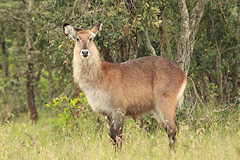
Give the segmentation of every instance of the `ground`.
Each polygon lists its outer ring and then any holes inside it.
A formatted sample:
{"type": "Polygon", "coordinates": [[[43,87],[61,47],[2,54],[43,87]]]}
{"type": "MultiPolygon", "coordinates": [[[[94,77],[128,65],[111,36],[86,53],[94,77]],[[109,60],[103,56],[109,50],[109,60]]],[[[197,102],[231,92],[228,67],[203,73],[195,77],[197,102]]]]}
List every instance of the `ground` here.
{"type": "Polygon", "coordinates": [[[69,127],[63,122],[59,121],[59,118],[54,114],[44,111],[39,113],[40,117],[37,123],[32,123],[27,115],[11,120],[0,127],[0,159],[52,159],[100,159],[104,160],[109,159],[143,160],[150,159],[202,159],[206,160],[208,159],[227,160],[225,159],[237,160],[240,156],[240,138],[239,125],[240,119],[238,119],[221,124],[217,123],[211,125],[210,129],[200,128],[194,129],[191,125],[180,122],[180,131],[177,137],[176,153],[169,152],[167,135],[159,126],[153,131],[147,131],[143,128],[139,128],[132,119],[127,119],[124,130],[122,151],[116,151],[112,145],[105,126],[98,122],[94,116],[82,118],[79,121],[79,125],[77,128],[69,127]]]}

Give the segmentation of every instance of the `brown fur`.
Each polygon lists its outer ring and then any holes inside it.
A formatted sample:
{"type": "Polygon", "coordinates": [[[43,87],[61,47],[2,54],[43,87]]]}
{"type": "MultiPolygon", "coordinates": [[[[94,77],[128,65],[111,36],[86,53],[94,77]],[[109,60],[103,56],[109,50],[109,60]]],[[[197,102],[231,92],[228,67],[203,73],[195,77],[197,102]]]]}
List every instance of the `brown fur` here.
{"type": "Polygon", "coordinates": [[[117,141],[117,137],[122,137],[122,132],[124,117],[129,116],[134,118],[145,113],[152,112],[158,121],[165,129],[168,134],[170,141],[170,147],[173,148],[176,134],[179,128],[175,118],[175,113],[178,101],[181,96],[182,95],[186,85],[186,77],[184,72],[172,61],[166,58],[158,56],[144,57],[122,63],[112,63],[101,61],[100,55],[94,42],[89,39],[98,32],[101,22],[100,22],[91,30],[76,31],[76,38],[80,38],[80,41],[76,41],[74,52],[73,64],[74,76],[75,81],[85,93],[87,99],[94,112],[104,115],[110,131],[110,135],[114,142],[121,146],[117,141]],[[82,49],[89,49],[90,55],[86,58],[81,57],[80,53],[82,49]]]}

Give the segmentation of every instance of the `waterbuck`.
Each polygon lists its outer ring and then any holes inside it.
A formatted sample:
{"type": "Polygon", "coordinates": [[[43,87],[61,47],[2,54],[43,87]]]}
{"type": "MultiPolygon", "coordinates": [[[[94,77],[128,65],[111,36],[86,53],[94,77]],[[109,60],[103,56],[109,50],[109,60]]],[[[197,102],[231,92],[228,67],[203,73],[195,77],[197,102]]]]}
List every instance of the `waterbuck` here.
{"type": "Polygon", "coordinates": [[[83,30],[77,29],[66,23],[63,27],[65,35],[69,37],[75,41],[73,60],[73,73],[74,81],[77,83],[84,93],[90,106],[94,112],[103,115],[107,123],[109,134],[113,141],[117,146],[121,147],[122,143],[122,135],[124,119],[127,116],[135,118],[140,115],[150,112],[153,113],[159,124],[163,126],[167,133],[170,141],[169,145],[171,149],[173,149],[179,127],[177,123],[175,111],[176,111],[178,101],[182,95],[185,89],[187,81],[185,73],[175,63],[168,59],[160,56],[152,56],[144,57],[122,63],[110,63],[102,60],[99,52],[93,41],[94,38],[101,29],[102,24],[100,20],[91,30],[83,30]]]}

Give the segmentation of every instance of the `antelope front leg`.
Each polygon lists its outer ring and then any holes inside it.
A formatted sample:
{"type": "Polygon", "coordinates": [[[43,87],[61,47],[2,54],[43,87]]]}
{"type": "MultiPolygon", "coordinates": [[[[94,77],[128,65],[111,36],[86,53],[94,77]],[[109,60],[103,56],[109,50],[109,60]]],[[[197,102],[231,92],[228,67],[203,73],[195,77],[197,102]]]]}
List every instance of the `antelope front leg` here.
{"type": "Polygon", "coordinates": [[[113,141],[113,143],[117,148],[121,149],[122,147],[122,137],[123,127],[125,112],[121,111],[121,109],[118,109],[116,113],[113,116],[113,120],[111,124],[110,125],[109,130],[109,134],[113,141]]]}

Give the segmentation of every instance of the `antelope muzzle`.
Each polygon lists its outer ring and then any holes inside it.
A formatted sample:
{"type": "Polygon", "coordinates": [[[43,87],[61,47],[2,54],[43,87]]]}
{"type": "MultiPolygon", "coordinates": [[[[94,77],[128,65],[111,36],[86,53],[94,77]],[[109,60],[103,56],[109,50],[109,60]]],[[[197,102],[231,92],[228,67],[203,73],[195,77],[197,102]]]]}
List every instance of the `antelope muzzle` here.
{"type": "Polygon", "coordinates": [[[88,49],[84,49],[82,50],[81,51],[81,56],[84,58],[88,58],[89,54],[90,56],[90,51],[88,49]]]}

